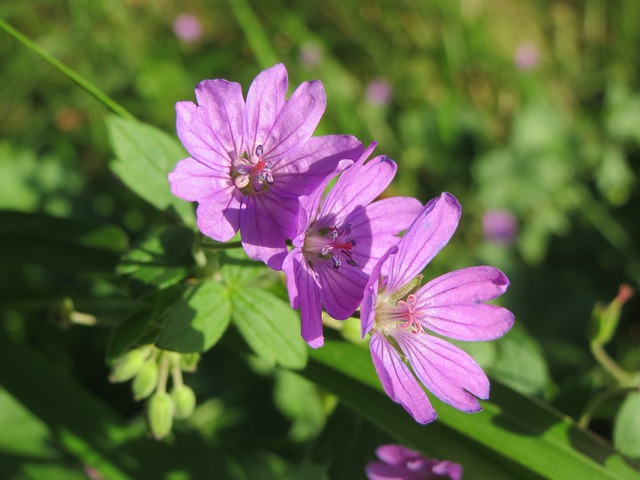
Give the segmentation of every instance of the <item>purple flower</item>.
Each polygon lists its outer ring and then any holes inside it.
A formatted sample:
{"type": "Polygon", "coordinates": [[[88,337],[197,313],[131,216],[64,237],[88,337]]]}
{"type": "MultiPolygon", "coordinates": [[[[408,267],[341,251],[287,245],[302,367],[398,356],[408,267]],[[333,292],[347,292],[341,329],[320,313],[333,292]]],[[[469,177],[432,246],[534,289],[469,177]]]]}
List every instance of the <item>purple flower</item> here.
{"type": "Polygon", "coordinates": [[[512,244],[517,233],[517,219],[511,212],[504,210],[488,210],[484,215],[482,219],[483,230],[485,239],[491,242],[500,243],[506,245],[512,244]]]}
{"type": "Polygon", "coordinates": [[[361,310],[362,334],[371,333],[370,348],[374,365],[385,391],[391,399],[400,404],[420,423],[427,423],[436,419],[436,413],[416,378],[439,399],[462,411],[474,412],[482,409],[476,397],[487,399],[489,395],[489,381],[480,367],[466,352],[439,337],[442,336],[463,341],[483,341],[496,339],[508,331],[513,323],[513,314],[504,308],[484,303],[501,295],[509,285],[508,279],[496,268],[485,266],[466,268],[445,274],[420,287],[421,271],[449,240],[457,227],[462,208],[452,195],[444,193],[427,204],[396,246],[388,251],[374,268],[366,288],[361,310]],[[380,276],[385,265],[389,271],[385,279],[380,276]],[[415,376],[405,363],[405,358],[409,361],[415,376]],[[439,336],[430,335],[429,330],[439,336]]]}
{"type": "Polygon", "coordinates": [[[175,34],[180,40],[191,43],[199,40],[202,35],[202,26],[198,18],[191,14],[184,13],[177,16],[173,23],[173,30],[175,34]]]}
{"type": "Polygon", "coordinates": [[[172,193],[185,200],[198,202],[197,219],[200,231],[218,241],[229,241],[239,229],[244,248],[251,258],[261,260],[278,271],[287,252],[285,241],[295,234],[299,196],[308,195],[332,173],[341,159],[358,159],[363,147],[354,137],[345,135],[311,136],[325,110],[326,102],[323,86],[319,81],[305,82],[298,87],[289,99],[285,100],[288,84],[286,68],[280,64],[260,73],[251,84],[245,103],[240,85],[220,79],[202,81],[196,88],[197,105],[191,102],[177,102],[177,133],[191,157],[180,161],[169,175],[172,193]]]}
{"type": "Polygon", "coordinates": [[[343,172],[333,188],[321,202],[323,188],[319,188],[316,193],[302,199],[297,234],[293,239],[293,248],[288,254],[283,264],[292,308],[301,310],[302,336],[313,348],[323,346],[322,325],[322,307],[332,317],[340,320],[348,318],[360,305],[371,270],[379,258],[392,246],[398,242],[397,234],[408,227],[422,208],[418,200],[405,197],[386,198],[372,203],[390,183],[396,173],[397,165],[386,156],[378,156],[366,162],[374,147],[375,143],[366,150],[358,161],[343,172]]]}
{"type": "Polygon", "coordinates": [[[458,480],[462,478],[463,470],[462,466],[453,462],[427,458],[415,451],[401,445],[389,444],[376,448],[376,455],[380,461],[369,462],[366,467],[366,475],[368,480],[419,480],[442,479],[458,480]]]}
{"type": "Polygon", "coordinates": [[[305,42],[300,46],[299,57],[301,62],[305,67],[310,68],[314,68],[318,66],[322,61],[323,57],[323,53],[321,47],[318,43],[312,42],[305,42]]]}
{"type": "Polygon", "coordinates": [[[538,48],[534,45],[530,43],[521,43],[518,47],[514,55],[514,61],[516,65],[520,70],[525,71],[530,70],[534,68],[538,65],[540,56],[538,48]]]}
{"type": "Polygon", "coordinates": [[[368,85],[365,94],[366,99],[370,104],[377,105],[387,105],[391,101],[392,95],[392,91],[390,83],[385,78],[374,78],[368,85]]]}

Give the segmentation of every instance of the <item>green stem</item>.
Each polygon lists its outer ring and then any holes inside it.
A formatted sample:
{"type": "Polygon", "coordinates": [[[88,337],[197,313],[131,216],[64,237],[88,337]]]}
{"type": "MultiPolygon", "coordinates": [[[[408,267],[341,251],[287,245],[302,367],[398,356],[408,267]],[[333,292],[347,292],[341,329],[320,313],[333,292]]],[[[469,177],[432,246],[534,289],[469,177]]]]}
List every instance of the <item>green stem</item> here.
{"type": "Polygon", "coordinates": [[[166,391],[170,363],[169,352],[161,352],[159,370],[158,384],[156,392],[160,393],[165,393],[166,391]]]}
{"type": "Polygon", "coordinates": [[[68,67],[58,60],[27,37],[0,18],[0,28],[6,32],[58,70],[83,89],[115,113],[123,118],[135,121],[135,117],[101,90],[90,82],[68,67]]]}
{"type": "Polygon", "coordinates": [[[258,18],[246,0],[229,0],[228,4],[240,26],[250,47],[257,59],[263,69],[268,68],[278,63],[278,56],[271,46],[271,43],[258,18]]]}
{"type": "Polygon", "coordinates": [[[620,367],[607,353],[604,349],[603,345],[597,342],[592,342],[590,346],[593,355],[598,362],[623,386],[630,386],[634,384],[635,380],[634,376],[620,367]]]}
{"type": "Polygon", "coordinates": [[[600,407],[607,401],[616,396],[624,395],[633,391],[637,390],[637,387],[625,387],[623,388],[617,388],[600,392],[593,397],[588,403],[578,421],[578,426],[584,429],[587,429],[591,420],[600,407]]]}

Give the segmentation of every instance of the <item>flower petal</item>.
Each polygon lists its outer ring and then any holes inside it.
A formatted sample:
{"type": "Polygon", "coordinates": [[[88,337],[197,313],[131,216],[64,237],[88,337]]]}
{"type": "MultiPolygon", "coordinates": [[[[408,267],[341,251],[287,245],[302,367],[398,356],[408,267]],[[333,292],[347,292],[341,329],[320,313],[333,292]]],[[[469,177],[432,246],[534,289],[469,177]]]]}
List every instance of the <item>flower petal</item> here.
{"type": "Polygon", "coordinates": [[[247,93],[247,120],[248,146],[254,149],[259,145],[265,145],[270,131],[275,123],[285,104],[285,99],[288,86],[288,74],[283,64],[278,64],[261,72],[253,81],[247,93]]]}
{"type": "Polygon", "coordinates": [[[374,366],[386,393],[394,401],[402,405],[418,423],[425,424],[435,420],[436,414],[426,395],[406,365],[395,350],[380,333],[374,332],[371,337],[370,349],[374,366]]]}
{"type": "Polygon", "coordinates": [[[284,259],[288,251],[285,241],[295,235],[298,205],[297,199],[277,197],[270,192],[243,197],[246,208],[242,210],[240,218],[241,237],[244,249],[251,258],[265,262],[271,269],[280,270],[284,259]]]}
{"type": "Polygon", "coordinates": [[[362,338],[373,328],[376,310],[375,312],[380,284],[380,273],[389,256],[397,254],[398,250],[397,246],[393,246],[384,254],[373,268],[365,288],[361,310],[361,332],[362,338]]]}
{"type": "Polygon", "coordinates": [[[320,194],[332,176],[350,166],[353,159],[357,159],[362,150],[362,144],[354,137],[347,135],[326,135],[328,136],[312,137],[299,147],[287,153],[285,157],[274,166],[273,171],[275,182],[272,189],[279,194],[290,196],[297,196],[308,195],[320,189],[320,194]],[[341,162],[345,159],[349,162],[341,162]]]}
{"type": "Polygon", "coordinates": [[[419,319],[422,325],[436,333],[458,340],[471,341],[493,340],[505,334],[513,326],[514,316],[508,309],[482,303],[494,299],[506,291],[509,281],[501,271],[492,267],[480,266],[461,269],[441,276],[425,284],[416,294],[418,301],[416,308],[426,314],[419,319]]]}
{"type": "Polygon", "coordinates": [[[344,264],[336,271],[329,260],[318,260],[314,265],[315,271],[322,286],[321,295],[322,303],[326,311],[331,317],[341,320],[349,318],[355,311],[362,302],[363,294],[368,278],[359,268],[344,264]]]}
{"type": "MultiPolygon", "coordinates": [[[[416,198],[402,197],[392,197],[379,200],[365,207],[363,216],[356,218],[349,217],[347,221],[352,225],[352,232],[359,232],[364,226],[359,222],[364,221],[369,223],[368,230],[373,233],[366,249],[367,256],[366,261],[359,259],[359,264],[365,272],[369,272],[378,261],[390,247],[397,245],[400,239],[397,235],[410,226],[422,209],[420,202],[416,198]]],[[[381,275],[387,275],[388,263],[385,263],[381,271],[381,275]]],[[[359,252],[364,243],[359,240],[358,245],[359,252]]]]}
{"type": "Polygon", "coordinates": [[[399,329],[394,331],[393,337],[407,357],[415,373],[422,383],[439,399],[462,411],[473,412],[481,410],[481,406],[474,395],[482,399],[487,399],[489,395],[489,381],[482,369],[466,352],[444,340],[430,335],[413,333],[409,331],[399,329]]]}
{"type": "Polygon", "coordinates": [[[299,249],[295,249],[288,254],[283,263],[283,269],[286,274],[288,291],[292,308],[300,308],[301,320],[301,336],[312,348],[320,348],[324,342],[322,322],[322,307],[320,297],[320,288],[314,273],[308,265],[299,249]]]}
{"type": "Polygon", "coordinates": [[[221,189],[225,189],[231,185],[231,180],[226,176],[193,158],[189,157],[179,162],[174,169],[168,176],[172,193],[178,197],[188,201],[197,201],[210,196],[221,189]]]}
{"type": "Polygon", "coordinates": [[[196,214],[197,214],[197,225],[201,232],[217,241],[225,242],[231,239],[239,229],[241,212],[243,208],[241,201],[241,196],[235,187],[232,185],[224,189],[220,190],[206,198],[200,199],[196,214]]]}
{"type": "Polygon", "coordinates": [[[227,172],[232,159],[236,158],[243,152],[244,110],[245,106],[241,88],[239,84],[218,79],[202,81],[196,88],[196,95],[199,107],[191,102],[180,102],[176,103],[177,121],[177,132],[184,146],[192,156],[211,167],[227,172]]]}
{"type": "MultiPolygon", "coordinates": [[[[279,157],[309,139],[317,126],[326,108],[326,98],[323,85],[320,81],[312,81],[301,84],[287,101],[279,113],[264,142],[264,155],[271,159],[279,157]]],[[[275,167],[277,160],[272,160],[275,167]]]]}
{"type": "Polygon", "coordinates": [[[385,156],[378,156],[365,163],[364,153],[358,162],[343,172],[335,185],[328,194],[326,199],[321,209],[322,213],[332,212],[338,224],[357,206],[367,206],[385,190],[395,175],[397,168],[396,162],[385,156]]]}
{"type": "Polygon", "coordinates": [[[381,460],[390,465],[405,465],[408,460],[418,460],[424,457],[416,451],[399,444],[387,444],[381,446],[376,449],[376,456],[381,460]]]}
{"type": "Polygon", "coordinates": [[[429,262],[446,244],[450,239],[457,227],[461,213],[461,207],[455,197],[446,192],[428,202],[420,214],[409,228],[398,244],[399,252],[391,259],[389,267],[388,290],[392,292],[409,282],[419,274],[429,262]]]}

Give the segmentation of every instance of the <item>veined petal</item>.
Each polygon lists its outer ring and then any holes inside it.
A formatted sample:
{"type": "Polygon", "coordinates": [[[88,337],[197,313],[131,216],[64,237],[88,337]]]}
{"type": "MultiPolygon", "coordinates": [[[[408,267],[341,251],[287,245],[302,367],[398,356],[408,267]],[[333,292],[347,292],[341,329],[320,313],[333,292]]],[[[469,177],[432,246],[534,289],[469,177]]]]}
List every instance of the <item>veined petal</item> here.
{"type": "Polygon", "coordinates": [[[254,149],[259,145],[265,145],[269,133],[285,104],[285,99],[288,86],[288,74],[283,64],[278,64],[273,67],[263,71],[254,79],[247,94],[247,122],[248,146],[254,149]]]}
{"type": "Polygon", "coordinates": [[[347,135],[327,135],[329,136],[312,137],[295,149],[289,152],[277,162],[273,168],[274,176],[277,180],[272,188],[280,194],[291,196],[309,195],[318,190],[322,192],[333,176],[351,165],[353,159],[357,159],[362,150],[362,144],[354,137],[347,135]]]}
{"type": "Polygon", "coordinates": [[[481,410],[481,406],[474,395],[482,399],[487,399],[489,395],[489,381],[482,369],[467,353],[446,341],[436,337],[422,333],[418,334],[399,329],[394,331],[393,337],[407,357],[416,375],[429,391],[441,400],[462,411],[473,412],[481,410]]]}
{"type": "Polygon", "coordinates": [[[349,318],[361,304],[365,286],[367,282],[368,278],[359,268],[344,264],[337,270],[333,269],[332,265],[326,261],[319,261],[315,263],[314,267],[320,283],[322,285],[321,298],[324,308],[329,315],[336,319],[343,320],[349,318]]]}
{"type": "Polygon", "coordinates": [[[285,103],[268,134],[264,144],[265,150],[264,155],[269,158],[275,158],[296,147],[310,138],[318,124],[326,108],[326,98],[323,85],[320,81],[303,82],[285,103]]]}
{"type": "MultiPolygon", "coordinates": [[[[365,260],[359,259],[359,264],[364,272],[370,272],[373,267],[389,248],[398,244],[400,239],[397,235],[408,228],[422,210],[422,206],[417,199],[406,197],[392,197],[379,200],[365,207],[364,214],[355,218],[349,216],[348,222],[354,232],[364,229],[373,233],[366,248],[367,256],[365,260]]],[[[383,276],[387,274],[388,262],[383,265],[381,272],[383,276]]]]}
{"type": "Polygon", "coordinates": [[[457,227],[461,213],[461,207],[457,200],[450,194],[445,192],[440,196],[429,201],[420,214],[409,228],[398,244],[399,253],[390,259],[389,269],[388,288],[391,292],[406,284],[418,275],[435,255],[447,244],[457,227]]]}
{"type": "Polygon", "coordinates": [[[363,300],[361,308],[361,332],[362,338],[373,328],[375,316],[375,310],[377,302],[380,283],[381,278],[380,273],[389,256],[397,254],[398,250],[398,246],[393,246],[384,254],[373,268],[365,288],[363,300]]]}
{"type": "Polygon", "coordinates": [[[409,369],[395,350],[380,333],[374,332],[371,337],[370,349],[374,366],[385,391],[390,398],[404,407],[417,422],[425,424],[435,420],[436,414],[427,397],[409,369]]]}
{"type": "Polygon", "coordinates": [[[262,194],[251,195],[244,197],[244,203],[246,208],[241,211],[240,221],[241,237],[244,249],[251,258],[265,262],[269,267],[275,270],[280,270],[288,250],[285,241],[294,236],[296,227],[298,206],[297,199],[277,197],[270,192],[262,194]]]}
{"type": "Polygon", "coordinates": [[[344,218],[355,206],[367,206],[385,190],[395,175],[397,168],[396,162],[385,156],[378,156],[365,163],[363,157],[351,167],[343,172],[335,185],[328,194],[322,208],[322,212],[331,212],[339,219],[344,218]]]}
{"type": "Polygon", "coordinates": [[[473,341],[493,340],[505,334],[513,326],[514,316],[510,311],[504,308],[483,303],[499,296],[506,291],[509,284],[507,277],[499,270],[493,267],[480,266],[457,270],[441,276],[425,284],[416,294],[418,300],[416,309],[426,314],[419,318],[422,325],[436,333],[458,340],[473,341]]]}
{"type": "Polygon", "coordinates": [[[203,198],[209,197],[221,189],[226,190],[232,183],[229,177],[190,157],[180,161],[168,176],[172,193],[178,197],[188,201],[197,201],[203,198]]]}
{"type": "Polygon", "coordinates": [[[196,88],[195,92],[200,111],[205,114],[209,134],[216,137],[220,142],[228,156],[233,159],[238,157],[243,152],[244,139],[245,105],[240,84],[220,79],[201,81],[196,88]]]}
{"type": "Polygon", "coordinates": [[[217,241],[225,242],[231,239],[239,229],[241,211],[243,210],[242,197],[233,184],[224,188],[212,189],[211,195],[206,198],[202,198],[198,200],[199,203],[196,214],[197,218],[197,225],[201,232],[217,241]]]}
{"type": "Polygon", "coordinates": [[[301,336],[312,348],[320,348],[324,342],[322,322],[322,308],[320,296],[320,287],[314,273],[308,266],[300,250],[296,249],[290,252],[282,264],[287,277],[287,286],[292,308],[300,308],[301,320],[301,336]]]}

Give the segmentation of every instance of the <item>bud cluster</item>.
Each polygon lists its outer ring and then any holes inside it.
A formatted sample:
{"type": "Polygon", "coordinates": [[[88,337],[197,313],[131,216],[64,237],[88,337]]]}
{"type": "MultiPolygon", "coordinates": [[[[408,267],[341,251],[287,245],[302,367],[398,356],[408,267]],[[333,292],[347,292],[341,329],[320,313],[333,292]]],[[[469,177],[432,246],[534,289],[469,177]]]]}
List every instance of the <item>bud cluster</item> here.
{"type": "Polygon", "coordinates": [[[131,350],[118,359],[112,368],[109,380],[116,383],[132,380],[132,393],[137,402],[148,398],[146,406],[147,419],[152,436],[157,440],[163,439],[169,435],[172,429],[173,419],[186,419],[190,417],[195,409],[196,401],[195,394],[191,388],[183,383],[182,372],[194,372],[199,358],[199,354],[182,354],[159,349],[153,345],[146,345],[131,350]],[[168,378],[171,378],[171,391],[167,391],[168,378]]]}

